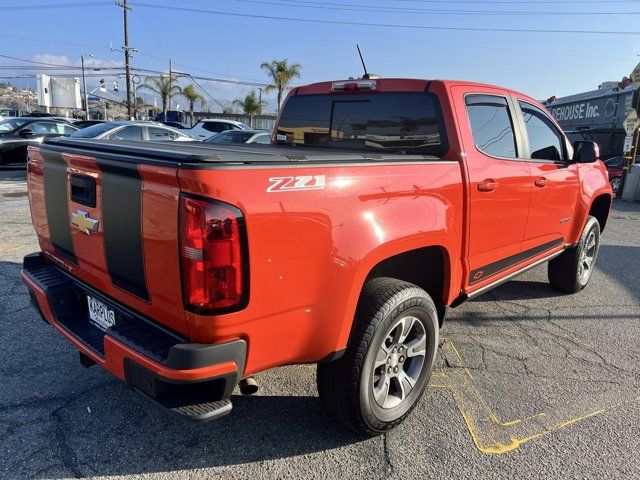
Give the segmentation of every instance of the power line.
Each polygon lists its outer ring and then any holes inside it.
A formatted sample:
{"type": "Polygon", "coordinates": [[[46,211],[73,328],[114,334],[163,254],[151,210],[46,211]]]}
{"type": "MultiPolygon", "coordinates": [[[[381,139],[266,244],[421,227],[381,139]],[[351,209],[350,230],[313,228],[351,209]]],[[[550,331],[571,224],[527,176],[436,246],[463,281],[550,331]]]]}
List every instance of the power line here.
{"type": "Polygon", "coordinates": [[[145,3],[141,3],[136,1],[134,5],[138,7],[183,12],[258,19],[283,21],[301,23],[308,23],[376,27],[409,29],[451,31],[499,32],[520,33],[569,34],[598,35],[614,35],[633,36],[640,35],[640,32],[622,31],[565,30],[557,29],[506,28],[488,27],[463,27],[447,26],[400,24],[394,24],[367,22],[344,21],[306,18],[277,16],[228,12],[182,7],[178,7],[145,3]]]}
{"type": "Polygon", "coordinates": [[[88,7],[92,7],[112,5],[112,1],[91,1],[89,2],[82,2],[59,4],[50,4],[29,5],[9,6],[5,6],[1,7],[3,12],[8,11],[34,10],[51,9],[76,8],[88,7]]]}
{"type": "MultiPolygon", "coordinates": [[[[607,1],[599,0],[460,0],[455,3],[464,4],[510,4],[514,5],[529,4],[612,4],[630,4],[639,3],[640,0],[611,0],[607,1]]],[[[394,0],[397,2],[418,3],[435,4],[449,3],[449,0],[394,0]]],[[[283,0],[289,2],[294,2],[299,0],[283,0]]]]}
{"type": "Polygon", "coordinates": [[[358,4],[325,2],[306,1],[293,4],[282,3],[281,1],[255,0],[233,0],[238,2],[245,3],[292,7],[307,8],[326,10],[383,13],[445,15],[471,15],[494,16],[551,16],[555,15],[562,16],[600,16],[604,15],[609,16],[617,16],[640,15],[640,11],[625,12],[621,11],[540,11],[474,10],[446,9],[422,8],[411,8],[409,9],[383,6],[358,4]]]}
{"type": "Polygon", "coordinates": [[[198,83],[194,77],[189,76],[196,86],[201,90],[210,98],[221,107],[222,107],[223,109],[227,107],[219,101],[214,97],[198,83]]]}

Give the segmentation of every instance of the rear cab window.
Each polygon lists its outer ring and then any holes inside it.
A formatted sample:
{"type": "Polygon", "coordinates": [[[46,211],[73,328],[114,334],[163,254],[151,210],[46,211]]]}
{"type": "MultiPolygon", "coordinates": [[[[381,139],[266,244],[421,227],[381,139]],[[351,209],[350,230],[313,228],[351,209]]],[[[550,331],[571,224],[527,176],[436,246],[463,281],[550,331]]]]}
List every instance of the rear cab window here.
{"type": "Polygon", "coordinates": [[[446,133],[438,99],[434,94],[423,92],[377,92],[365,94],[308,94],[291,96],[285,105],[277,129],[277,138],[296,145],[341,148],[363,149],[441,156],[447,152],[446,133]]]}

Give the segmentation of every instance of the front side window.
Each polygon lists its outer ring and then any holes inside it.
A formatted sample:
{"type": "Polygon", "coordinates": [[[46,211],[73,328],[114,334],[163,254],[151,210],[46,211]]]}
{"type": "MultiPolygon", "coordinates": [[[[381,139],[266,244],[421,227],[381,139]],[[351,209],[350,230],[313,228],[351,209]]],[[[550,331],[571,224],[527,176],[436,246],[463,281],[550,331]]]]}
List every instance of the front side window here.
{"type": "Polygon", "coordinates": [[[543,160],[564,161],[566,158],[563,147],[564,141],[564,137],[545,113],[537,107],[528,103],[519,101],[529,141],[530,158],[536,160],[543,160]]]}
{"type": "Polygon", "coordinates": [[[25,128],[32,130],[36,134],[57,134],[58,132],[55,123],[51,122],[34,122],[25,128]]]}
{"type": "Polygon", "coordinates": [[[490,156],[504,158],[517,158],[516,144],[513,124],[506,98],[492,95],[468,95],[466,99],[467,110],[470,122],[473,138],[477,149],[490,156]]]}

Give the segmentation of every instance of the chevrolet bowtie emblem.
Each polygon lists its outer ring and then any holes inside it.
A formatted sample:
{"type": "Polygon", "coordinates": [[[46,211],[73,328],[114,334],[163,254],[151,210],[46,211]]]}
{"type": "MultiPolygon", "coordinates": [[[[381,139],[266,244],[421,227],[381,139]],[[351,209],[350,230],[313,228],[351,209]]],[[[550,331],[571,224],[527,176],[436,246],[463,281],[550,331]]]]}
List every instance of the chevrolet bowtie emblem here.
{"type": "Polygon", "coordinates": [[[88,216],[88,212],[79,209],[75,212],[72,212],[72,216],[71,225],[75,226],[81,231],[88,235],[92,232],[96,232],[98,228],[99,221],[88,216]]]}

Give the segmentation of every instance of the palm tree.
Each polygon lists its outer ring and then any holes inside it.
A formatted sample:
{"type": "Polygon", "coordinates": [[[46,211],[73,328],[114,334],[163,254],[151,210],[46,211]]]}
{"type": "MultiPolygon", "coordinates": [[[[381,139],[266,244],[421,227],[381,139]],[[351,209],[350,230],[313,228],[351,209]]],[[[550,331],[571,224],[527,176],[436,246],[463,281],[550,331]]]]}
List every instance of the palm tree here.
{"type": "Polygon", "coordinates": [[[287,59],[281,60],[274,60],[270,62],[262,62],[261,67],[267,74],[269,76],[272,83],[266,86],[265,90],[268,92],[271,91],[277,91],[278,114],[280,112],[282,97],[284,91],[288,89],[290,82],[295,78],[299,78],[301,73],[301,65],[297,63],[289,64],[287,59]]]}
{"type": "Polygon", "coordinates": [[[162,109],[165,121],[167,118],[167,107],[170,97],[181,93],[181,89],[177,83],[177,78],[163,75],[158,76],[150,76],[146,77],[144,83],[139,86],[138,89],[146,90],[156,94],[160,97],[162,105],[162,109]]]}
{"type": "Polygon", "coordinates": [[[256,97],[256,93],[257,92],[253,91],[248,94],[242,99],[236,99],[233,101],[233,105],[242,108],[244,114],[248,115],[250,120],[250,126],[253,127],[253,119],[254,115],[259,114],[262,110],[264,102],[260,100],[256,97]]]}
{"type": "Polygon", "coordinates": [[[196,87],[192,84],[190,84],[185,87],[181,89],[181,95],[188,101],[189,105],[189,112],[191,124],[192,126],[194,123],[194,109],[195,103],[200,103],[202,108],[206,102],[203,96],[196,91],[196,87]]]}

